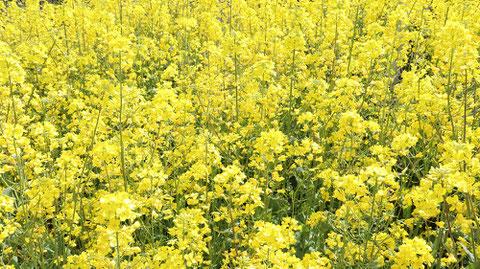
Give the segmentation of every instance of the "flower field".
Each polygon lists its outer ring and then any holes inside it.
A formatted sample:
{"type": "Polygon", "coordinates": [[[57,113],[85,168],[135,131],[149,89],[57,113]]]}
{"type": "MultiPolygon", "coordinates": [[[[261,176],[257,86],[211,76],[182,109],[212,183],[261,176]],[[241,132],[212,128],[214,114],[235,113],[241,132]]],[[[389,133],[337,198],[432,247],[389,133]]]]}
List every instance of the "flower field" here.
{"type": "Polygon", "coordinates": [[[480,91],[480,0],[165,0],[66,0],[60,3],[26,0],[0,2],[0,268],[427,268],[480,268],[480,91]]]}

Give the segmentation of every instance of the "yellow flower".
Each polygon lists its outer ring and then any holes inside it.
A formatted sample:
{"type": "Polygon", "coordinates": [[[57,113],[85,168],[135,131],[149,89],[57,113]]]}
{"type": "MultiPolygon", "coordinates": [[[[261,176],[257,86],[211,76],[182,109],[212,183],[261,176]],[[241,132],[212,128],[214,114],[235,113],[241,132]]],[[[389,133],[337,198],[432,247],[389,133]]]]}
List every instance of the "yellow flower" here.
{"type": "Polygon", "coordinates": [[[392,144],[392,149],[402,155],[406,155],[408,153],[407,149],[413,146],[417,143],[418,139],[416,136],[413,136],[407,133],[403,133],[403,134],[398,135],[393,139],[392,144]]]}
{"type": "Polygon", "coordinates": [[[391,267],[397,269],[408,268],[424,268],[425,264],[430,265],[435,260],[431,254],[431,249],[428,245],[425,240],[417,237],[411,239],[405,238],[403,244],[399,246],[399,250],[395,252],[392,258],[395,264],[391,267]]]}

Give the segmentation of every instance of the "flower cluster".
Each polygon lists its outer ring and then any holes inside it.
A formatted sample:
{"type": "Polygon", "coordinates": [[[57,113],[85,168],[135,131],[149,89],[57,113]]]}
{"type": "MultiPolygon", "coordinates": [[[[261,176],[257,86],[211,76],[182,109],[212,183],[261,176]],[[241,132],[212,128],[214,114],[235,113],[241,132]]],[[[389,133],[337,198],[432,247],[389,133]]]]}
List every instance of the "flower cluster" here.
{"type": "Polygon", "coordinates": [[[480,109],[480,25],[478,0],[313,0],[207,0],[185,1],[157,0],[26,0],[22,1],[0,1],[0,267],[11,268],[425,268],[460,268],[479,265],[480,255],[480,109]]]}

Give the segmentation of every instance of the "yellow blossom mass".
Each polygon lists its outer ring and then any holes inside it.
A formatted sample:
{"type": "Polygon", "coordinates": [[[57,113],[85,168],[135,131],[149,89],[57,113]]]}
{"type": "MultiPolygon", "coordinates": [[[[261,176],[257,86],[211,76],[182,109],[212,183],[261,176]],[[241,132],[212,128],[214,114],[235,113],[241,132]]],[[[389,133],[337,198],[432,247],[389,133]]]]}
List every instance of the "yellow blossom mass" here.
{"type": "Polygon", "coordinates": [[[478,268],[480,264],[480,11],[479,0],[255,0],[207,0],[185,1],[161,0],[0,0],[0,268],[431,268],[478,268]]]}

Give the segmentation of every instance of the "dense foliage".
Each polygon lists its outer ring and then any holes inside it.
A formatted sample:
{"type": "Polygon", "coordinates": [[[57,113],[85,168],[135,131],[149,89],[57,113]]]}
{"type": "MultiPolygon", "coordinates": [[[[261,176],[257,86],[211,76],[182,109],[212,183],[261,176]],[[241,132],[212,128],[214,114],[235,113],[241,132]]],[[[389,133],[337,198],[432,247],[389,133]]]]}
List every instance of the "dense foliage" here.
{"type": "Polygon", "coordinates": [[[480,207],[480,146],[479,93],[480,2],[476,0],[221,0],[89,0],[67,0],[57,4],[41,1],[25,0],[20,3],[0,1],[0,264],[8,268],[425,268],[477,267],[480,253],[479,213],[480,207]]]}

